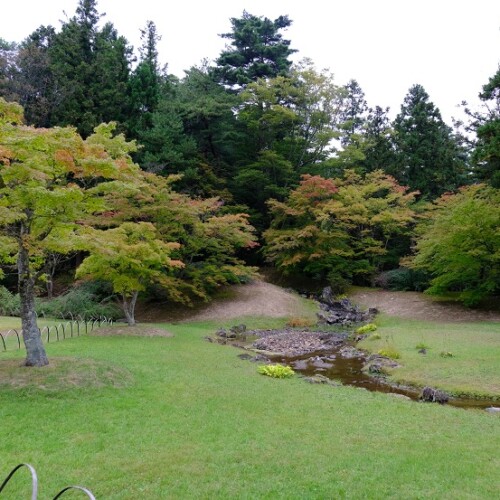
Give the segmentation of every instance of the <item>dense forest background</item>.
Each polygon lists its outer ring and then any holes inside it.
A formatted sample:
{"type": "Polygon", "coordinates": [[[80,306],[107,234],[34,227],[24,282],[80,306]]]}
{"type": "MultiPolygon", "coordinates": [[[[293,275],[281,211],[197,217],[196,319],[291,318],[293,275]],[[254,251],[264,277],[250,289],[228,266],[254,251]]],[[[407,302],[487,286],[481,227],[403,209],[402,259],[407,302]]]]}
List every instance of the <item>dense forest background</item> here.
{"type": "MultiPolygon", "coordinates": [[[[104,266],[120,268],[99,254],[99,246],[125,250],[137,232],[146,241],[168,241],[169,263],[145,259],[136,272],[150,276],[149,285],[135,283],[133,291],[188,302],[194,297],[206,299],[220,284],[248,279],[254,271],[249,265],[273,265],[284,273],[329,283],[341,294],[350,283],[442,292],[457,292],[470,305],[500,291],[500,196],[500,70],[479,90],[483,108],[478,111],[467,110],[468,122],[447,124],[422,85],[416,83],[409,90],[394,121],[386,109],[368,104],[358,82],[337,83],[329,72],[318,70],[310,59],[293,65],[290,57],[296,50],[284,34],[292,22],[285,14],[274,20],[244,12],[241,17],[231,19],[231,32],[222,35],[228,43],[215,62],[190,68],[180,80],[159,65],[157,47],[160,36],[153,20],[144,25],[138,54],[99,12],[96,0],[81,0],[75,14],[58,28],[41,26],[18,45],[0,39],[0,95],[7,103],[18,102],[24,109],[25,125],[38,128],[74,127],[83,141],[109,141],[123,136],[132,146],[122,149],[148,178],[148,198],[140,201],[129,194],[115,198],[101,214],[99,243],[36,254],[40,295],[53,296],[54,277],[71,275],[69,286],[78,267],[78,276],[110,282],[130,300],[130,290],[116,285],[124,271],[114,276],[98,272],[104,266]],[[105,132],[99,125],[114,122],[105,132]],[[127,223],[153,225],[127,227],[127,223]]],[[[14,251],[4,251],[4,305],[16,286],[12,271],[14,251]]],[[[2,179],[2,206],[7,206],[8,175],[2,179]]],[[[4,218],[2,223],[12,237],[12,219],[4,218]]],[[[97,185],[106,177],[99,173],[92,182],[97,185]]]]}

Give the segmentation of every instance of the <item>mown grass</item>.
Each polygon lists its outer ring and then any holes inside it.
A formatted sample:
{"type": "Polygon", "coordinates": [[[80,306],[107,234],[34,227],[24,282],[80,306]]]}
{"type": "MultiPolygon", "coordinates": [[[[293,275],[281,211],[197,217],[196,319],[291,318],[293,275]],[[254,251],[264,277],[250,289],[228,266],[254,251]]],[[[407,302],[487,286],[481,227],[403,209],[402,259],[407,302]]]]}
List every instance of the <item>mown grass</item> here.
{"type": "Polygon", "coordinates": [[[400,355],[399,361],[403,366],[390,371],[392,379],[398,382],[423,386],[428,385],[442,389],[456,395],[466,395],[478,397],[494,397],[500,399],[500,322],[442,323],[419,321],[386,316],[382,315],[377,319],[379,339],[374,340],[368,339],[358,344],[361,348],[374,352],[389,348],[397,351],[400,355]],[[418,352],[421,347],[426,347],[426,355],[418,352]]]}
{"type": "MultiPolygon", "coordinates": [[[[37,468],[41,487],[40,498],[48,498],[66,484],[84,484],[101,499],[176,498],[320,498],[495,498],[499,492],[500,419],[485,412],[402,401],[383,394],[351,388],[310,385],[297,378],[279,380],[259,375],[255,364],[238,359],[236,349],[203,341],[203,336],[212,334],[219,323],[203,323],[167,325],[174,338],[102,337],[80,337],[48,345],[50,359],[78,359],[126,374],[127,383],[86,384],[39,389],[40,381],[17,388],[0,383],[0,479],[18,462],[29,462],[37,468]]],[[[5,499],[16,499],[28,497],[23,474],[6,490],[5,499]]],[[[259,318],[253,323],[247,318],[225,324],[246,323],[249,327],[280,326],[284,321],[259,318]]],[[[0,353],[0,366],[22,360],[23,352],[0,353]]]]}
{"type": "MultiPolygon", "coordinates": [[[[5,349],[9,351],[19,348],[19,342],[22,346],[22,340],[21,319],[18,317],[0,317],[0,333],[2,334],[3,340],[0,337],[0,353],[5,349]],[[16,336],[14,330],[18,332],[16,336]]],[[[42,336],[44,343],[47,339],[47,330],[43,331],[45,326],[64,325],[65,331],[60,330],[58,334],[61,339],[67,336],[75,336],[79,335],[76,325],[75,324],[72,333],[69,320],[43,318],[39,318],[37,322],[39,327],[42,331],[42,336]]],[[[57,335],[53,329],[51,332],[51,341],[55,341],[57,339],[57,335]]],[[[80,324],[80,328],[82,335],[85,331],[85,328],[81,322],[80,324]]]]}

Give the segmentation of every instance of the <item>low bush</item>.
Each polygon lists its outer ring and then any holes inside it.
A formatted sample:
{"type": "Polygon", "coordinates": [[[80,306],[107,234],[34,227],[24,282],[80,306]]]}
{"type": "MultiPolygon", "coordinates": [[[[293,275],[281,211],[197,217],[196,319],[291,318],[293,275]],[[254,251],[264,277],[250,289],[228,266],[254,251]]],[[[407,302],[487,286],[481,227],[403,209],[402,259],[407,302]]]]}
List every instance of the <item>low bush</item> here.
{"type": "Polygon", "coordinates": [[[18,294],[13,294],[6,288],[0,285],[0,316],[20,316],[20,299],[18,294]]]}
{"type": "Polygon", "coordinates": [[[425,350],[429,349],[429,346],[423,342],[421,342],[419,343],[414,347],[418,350],[425,349],[427,349],[425,350]]]}
{"type": "Polygon", "coordinates": [[[91,282],[85,282],[73,288],[68,292],[51,300],[41,300],[37,302],[37,312],[39,316],[46,316],[66,319],[79,316],[86,319],[91,318],[105,317],[115,319],[120,318],[123,314],[120,308],[114,301],[114,297],[111,290],[108,285],[97,281],[91,282]]]}
{"type": "Polygon", "coordinates": [[[375,331],[377,330],[377,325],[376,325],[373,323],[369,323],[367,324],[362,326],[357,329],[356,332],[358,334],[363,334],[375,331]]]}
{"type": "Polygon", "coordinates": [[[314,326],[315,322],[311,319],[302,317],[293,317],[287,322],[286,326],[292,328],[304,328],[314,326]]]}
{"type": "Polygon", "coordinates": [[[277,378],[289,378],[293,376],[295,372],[291,367],[278,364],[272,365],[261,365],[257,368],[259,373],[270,377],[277,378]]]}
{"type": "Polygon", "coordinates": [[[394,359],[398,359],[401,357],[399,352],[392,348],[388,347],[387,348],[381,349],[378,352],[379,355],[389,358],[394,359]]]}
{"type": "Polygon", "coordinates": [[[424,291],[429,285],[429,279],[425,272],[404,267],[394,269],[380,273],[374,280],[374,285],[388,290],[399,291],[424,291]]]}

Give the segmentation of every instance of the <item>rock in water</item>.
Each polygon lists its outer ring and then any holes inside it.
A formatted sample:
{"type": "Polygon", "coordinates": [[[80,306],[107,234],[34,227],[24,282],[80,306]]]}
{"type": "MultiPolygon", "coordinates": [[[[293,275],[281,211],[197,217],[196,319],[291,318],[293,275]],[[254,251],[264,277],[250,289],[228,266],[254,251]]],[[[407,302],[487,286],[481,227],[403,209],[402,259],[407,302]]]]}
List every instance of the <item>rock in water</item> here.
{"type": "Polygon", "coordinates": [[[421,400],[427,402],[436,402],[440,404],[443,404],[449,401],[449,395],[442,391],[438,390],[432,388],[428,386],[424,388],[420,397],[421,400]]]}
{"type": "Polygon", "coordinates": [[[367,312],[360,311],[358,307],[354,305],[346,298],[340,299],[336,299],[330,286],[323,289],[319,299],[321,311],[317,314],[320,324],[342,324],[346,325],[354,323],[359,323],[367,321],[375,315],[377,311],[376,309],[372,309],[367,312]]]}
{"type": "Polygon", "coordinates": [[[486,411],[489,413],[500,415],[500,407],[490,407],[486,408],[486,411]]]}

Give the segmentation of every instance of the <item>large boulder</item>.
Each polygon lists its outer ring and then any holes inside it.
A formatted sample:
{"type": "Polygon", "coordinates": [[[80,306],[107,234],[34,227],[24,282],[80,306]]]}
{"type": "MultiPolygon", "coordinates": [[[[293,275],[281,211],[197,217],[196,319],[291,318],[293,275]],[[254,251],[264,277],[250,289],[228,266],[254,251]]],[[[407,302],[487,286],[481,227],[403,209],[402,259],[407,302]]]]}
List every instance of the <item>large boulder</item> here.
{"type": "Polygon", "coordinates": [[[351,303],[349,299],[346,298],[338,299],[333,294],[331,287],[325,287],[319,297],[320,307],[321,311],[317,313],[319,324],[338,324],[347,325],[369,321],[377,313],[377,309],[371,309],[367,312],[360,311],[358,307],[351,303]]]}

